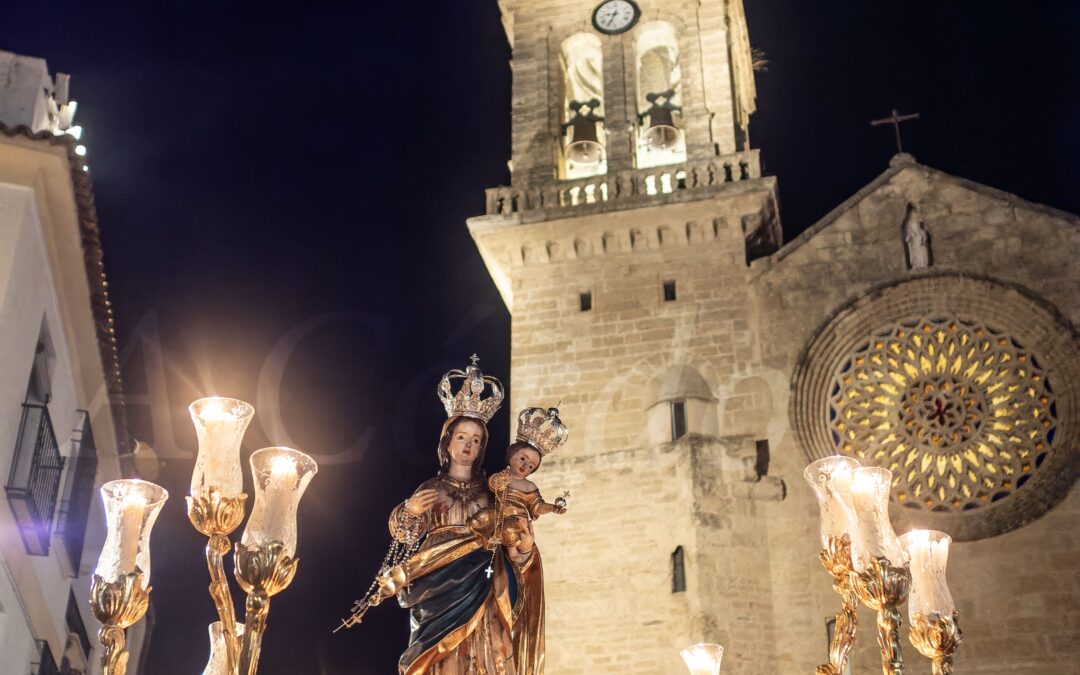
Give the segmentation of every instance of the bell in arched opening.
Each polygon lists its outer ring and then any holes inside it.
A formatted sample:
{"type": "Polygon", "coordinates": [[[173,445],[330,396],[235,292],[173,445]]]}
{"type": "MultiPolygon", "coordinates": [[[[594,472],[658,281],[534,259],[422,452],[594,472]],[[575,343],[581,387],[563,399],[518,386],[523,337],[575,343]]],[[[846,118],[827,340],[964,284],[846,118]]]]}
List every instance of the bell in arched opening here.
{"type": "Polygon", "coordinates": [[[646,99],[651,105],[639,118],[643,125],[647,117],[648,125],[644,132],[644,137],[649,147],[654,150],[666,150],[673,149],[679,141],[679,132],[676,126],[674,113],[682,109],[671,101],[676,93],[670,89],[663,92],[646,94],[646,99]]]}
{"type": "Polygon", "coordinates": [[[573,115],[570,120],[563,125],[565,144],[564,152],[567,160],[585,166],[597,165],[603,158],[604,147],[599,141],[597,131],[597,123],[604,121],[602,117],[597,116],[594,111],[599,107],[600,101],[594,98],[587,101],[571,101],[568,106],[573,115]]]}
{"type": "Polygon", "coordinates": [[[638,169],[671,164],[686,161],[686,140],[682,125],[682,110],[680,104],[681,68],[679,62],[679,37],[673,25],[665,21],[650,21],[640,26],[635,43],[637,86],[637,107],[638,131],[636,143],[636,164],[638,169]]]}
{"type": "Polygon", "coordinates": [[[604,174],[606,170],[604,120],[603,55],[600,39],[593,32],[581,32],[566,38],[561,45],[562,83],[560,99],[560,140],[562,158],[559,169],[560,178],[573,179],[604,174]]]}

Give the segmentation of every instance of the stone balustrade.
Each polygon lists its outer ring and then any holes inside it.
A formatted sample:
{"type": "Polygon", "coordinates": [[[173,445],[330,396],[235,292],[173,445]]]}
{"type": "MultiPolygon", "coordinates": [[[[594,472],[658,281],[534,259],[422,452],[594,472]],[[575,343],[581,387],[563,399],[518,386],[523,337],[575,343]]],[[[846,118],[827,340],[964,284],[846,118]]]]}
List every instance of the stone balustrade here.
{"type": "Polygon", "coordinates": [[[759,150],[755,149],[702,161],[691,162],[617,172],[576,179],[557,181],[545,185],[501,186],[486,190],[486,215],[510,214],[541,209],[563,209],[604,202],[648,198],[659,195],[717,187],[727,183],[761,178],[759,150]]]}

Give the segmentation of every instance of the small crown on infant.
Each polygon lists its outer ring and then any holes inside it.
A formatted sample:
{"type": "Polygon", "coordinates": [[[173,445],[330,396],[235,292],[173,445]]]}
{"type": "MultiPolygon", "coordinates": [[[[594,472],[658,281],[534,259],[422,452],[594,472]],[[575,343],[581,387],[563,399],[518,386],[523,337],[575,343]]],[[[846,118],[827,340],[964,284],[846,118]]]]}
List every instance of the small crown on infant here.
{"type": "Polygon", "coordinates": [[[529,407],[519,413],[516,440],[530,445],[545,457],[567,441],[568,434],[568,428],[560,421],[558,407],[547,408],[529,407]]]}

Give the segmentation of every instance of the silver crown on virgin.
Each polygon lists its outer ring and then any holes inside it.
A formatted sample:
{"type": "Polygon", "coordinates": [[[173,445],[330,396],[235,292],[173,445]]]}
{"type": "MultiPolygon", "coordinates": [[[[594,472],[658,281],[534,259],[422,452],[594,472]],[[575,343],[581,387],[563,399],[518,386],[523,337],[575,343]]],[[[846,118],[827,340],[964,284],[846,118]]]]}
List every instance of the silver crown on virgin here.
{"type": "Polygon", "coordinates": [[[448,418],[461,416],[478,419],[485,423],[489,422],[501,405],[505,395],[501,382],[494,377],[483,375],[478,365],[479,358],[475,354],[470,357],[471,364],[463,371],[456,369],[449,371],[443,376],[438,385],[438,395],[444,406],[448,418]],[[463,381],[457,393],[453,393],[451,381],[460,379],[463,381]],[[486,387],[490,387],[491,395],[484,399],[482,395],[486,387]]]}
{"type": "Polygon", "coordinates": [[[566,442],[568,435],[568,428],[560,421],[558,407],[544,408],[531,407],[524,410],[519,413],[516,440],[528,444],[540,452],[541,456],[546,456],[566,442]]]}

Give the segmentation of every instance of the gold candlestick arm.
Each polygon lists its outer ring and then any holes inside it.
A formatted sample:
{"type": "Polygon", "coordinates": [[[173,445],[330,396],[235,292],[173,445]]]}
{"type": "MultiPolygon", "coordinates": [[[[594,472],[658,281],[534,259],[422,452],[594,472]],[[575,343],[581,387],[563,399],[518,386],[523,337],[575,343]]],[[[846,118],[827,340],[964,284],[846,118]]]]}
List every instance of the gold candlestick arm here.
{"type": "Polygon", "coordinates": [[[824,567],[834,578],[834,590],[842,597],[842,607],[840,612],[835,615],[833,636],[830,644],[829,655],[829,663],[817,666],[816,675],[841,675],[857,637],[858,629],[857,607],[859,602],[853,585],[852,578],[850,538],[845,533],[840,539],[830,535],[827,547],[820,552],[819,557],[824,567]]]}
{"type": "Polygon", "coordinates": [[[901,616],[897,608],[906,601],[911,581],[911,573],[907,566],[899,567],[893,566],[887,558],[878,556],[871,559],[865,570],[853,573],[854,588],[860,600],[867,606],[877,612],[878,642],[881,653],[882,668],[884,675],[903,675],[903,662],[899,631],[901,616]]]}
{"type": "Polygon", "coordinates": [[[230,590],[225,572],[223,559],[232,547],[228,537],[242,522],[245,513],[246,493],[233,497],[223,497],[217,487],[211,487],[200,494],[186,497],[189,519],[196,530],[210,538],[206,547],[207,565],[210,577],[209,591],[222,625],[229,669],[235,670],[239,654],[239,642],[237,634],[235,611],[230,590]]]}
{"type": "Polygon", "coordinates": [[[933,660],[933,675],[950,675],[953,670],[953,655],[962,640],[962,635],[955,610],[951,615],[944,616],[935,612],[929,615],[917,614],[913,617],[909,638],[912,644],[923,655],[933,660]]]}
{"type": "Polygon", "coordinates": [[[145,613],[149,602],[150,587],[142,588],[142,573],[137,571],[122,577],[114,582],[108,582],[95,573],[92,579],[90,598],[91,609],[95,617],[103,626],[99,631],[98,636],[104,648],[101,660],[103,675],[125,675],[129,656],[126,646],[125,629],[140,620],[145,613]]]}
{"type": "Polygon", "coordinates": [[[265,631],[271,597],[288,587],[297,571],[298,559],[289,556],[283,543],[275,541],[267,545],[250,545],[237,544],[234,555],[236,579],[241,587],[248,595],[246,603],[245,628],[239,663],[239,675],[255,675],[257,670],[262,638],[265,631]]]}

